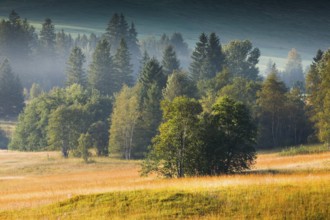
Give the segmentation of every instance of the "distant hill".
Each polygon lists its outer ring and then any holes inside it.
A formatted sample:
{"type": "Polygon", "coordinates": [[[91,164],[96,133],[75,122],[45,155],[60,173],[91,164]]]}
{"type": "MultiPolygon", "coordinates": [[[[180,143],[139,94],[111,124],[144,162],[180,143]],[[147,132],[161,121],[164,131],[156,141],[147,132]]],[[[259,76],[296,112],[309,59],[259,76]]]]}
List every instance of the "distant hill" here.
{"type": "Polygon", "coordinates": [[[235,0],[165,0],[161,1],[145,0],[101,0],[97,1],[89,0],[80,1],[76,0],[5,0],[0,2],[0,16],[6,17],[12,9],[16,10],[21,16],[39,24],[47,17],[52,18],[57,27],[73,33],[82,32],[94,32],[101,35],[113,12],[123,12],[129,21],[134,21],[141,38],[147,35],[154,35],[159,36],[163,33],[182,32],[192,49],[198,36],[202,32],[216,32],[221,38],[223,44],[232,39],[249,39],[262,51],[261,68],[271,56],[279,65],[279,67],[283,67],[283,60],[291,48],[295,48],[300,52],[306,66],[318,49],[327,49],[330,44],[330,3],[318,0],[311,1],[261,0],[251,0],[247,1],[235,0]]]}

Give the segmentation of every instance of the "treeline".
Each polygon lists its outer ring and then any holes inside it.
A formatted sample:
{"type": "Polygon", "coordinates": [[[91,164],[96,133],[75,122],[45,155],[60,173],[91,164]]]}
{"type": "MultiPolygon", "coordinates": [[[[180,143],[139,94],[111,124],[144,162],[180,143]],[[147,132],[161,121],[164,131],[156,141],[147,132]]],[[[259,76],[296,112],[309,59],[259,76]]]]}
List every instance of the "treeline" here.
{"type": "MultiPolygon", "coordinates": [[[[145,173],[154,172],[167,176],[205,175],[236,172],[249,168],[255,158],[255,148],[269,148],[297,145],[320,140],[328,143],[327,94],[328,53],[319,52],[307,75],[306,90],[302,72],[301,59],[297,51],[293,50],[289,53],[287,65],[284,72],[279,72],[274,63],[270,62],[265,80],[260,74],[257,66],[260,55],[259,49],[254,47],[250,41],[234,40],[223,46],[215,33],[202,33],[192,53],[188,71],[183,68],[179,54],[188,53],[188,48],[180,34],[176,33],[170,38],[164,35],[157,44],[162,45],[161,57],[158,49],[149,54],[150,49],[140,52],[143,45],[138,42],[134,24],[128,27],[124,15],[114,14],[104,35],[100,39],[95,38],[95,48],[91,54],[86,53],[84,46],[91,45],[87,37],[78,37],[80,43],[69,48],[64,67],[66,79],[64,88],[54,88],[46,93],[39,84],[33,84],[30,90],[29,101],[20,115],[15,133],[9,145],[10,149],[35,151],[40,150],[61,150],[64,157],[68,157],[70,153],[88,160],[89,148],[95,148],[98,156],[111,155],[126,159],[146,158],[143,168],[145,173]],[[133,70],[137,62],[139,66],[136,77],[133,70]]],[[[47,18],[40,35],[54,36],[54,27],[47,18]]],[[[0,76],[5,75],[5,69],[10,69],[9,62],[5,61],[0,69],[0,76]]],[[[52,48],[44,51],[57,51],[52,48]]],[[[70,39],[65,33],[63,38],[70,39]]],[[[12,109],[18,108],[11,103],[12,109]]]]}

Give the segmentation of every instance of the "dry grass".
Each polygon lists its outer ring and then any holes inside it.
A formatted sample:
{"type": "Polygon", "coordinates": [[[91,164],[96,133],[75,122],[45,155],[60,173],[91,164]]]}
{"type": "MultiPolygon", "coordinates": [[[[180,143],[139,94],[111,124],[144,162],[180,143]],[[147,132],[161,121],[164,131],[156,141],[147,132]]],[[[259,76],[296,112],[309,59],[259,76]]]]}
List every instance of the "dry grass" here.
{"type": "Polygon", "coordinates": [[[322,187],[329,195],[329,188],[324,188],[330,181],[330,152],[321,154],[288,156],[282,157],[275,153],[259,155],[253,170],[244,174],[215,177],[208,177],[173,179],[161,179],[154,176],[148,177],[139,177],[139,161],[124,161],[107,158],[93,158],[94,162],[86,164],[79,159],[62,159],[58,152],[47,152],[27,153],[7,151],[0,151],[0,210],[17,210],[23,208],[31,208],[66,200],[77,195],[87,195],[96,193],[137,191],[142,190],[173,191],[198,192],[231,189],[238,189],[242,194],[247,187],[256,190],[260,188],[270,189],[274,187],[291,186],[297,187],[302,190],[311,186],[318,188],[322,187]]]}

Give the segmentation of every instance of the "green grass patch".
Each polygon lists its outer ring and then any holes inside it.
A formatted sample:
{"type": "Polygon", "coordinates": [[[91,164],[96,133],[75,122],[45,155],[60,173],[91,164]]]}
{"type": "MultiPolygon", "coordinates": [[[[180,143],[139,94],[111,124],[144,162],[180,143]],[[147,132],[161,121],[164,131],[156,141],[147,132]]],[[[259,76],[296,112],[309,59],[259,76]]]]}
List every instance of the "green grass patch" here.
{"type": "Polygon", "coordinates": [[[228,187],[219,189],[211,190],[202,189],[195,192],[180,190],[147,190],[135,191],[115,192],[103,194],[78,196],[63,202],[47,206],[42,208],[0,212],[0,219],[188,219],[257,219],[327,219],[330,215],[330,185],[324,182],[310,185],[306,184],[301,185],[279,184],[275,184],[259,186],[252,186],[228,187]]]}
{"type": "Polygon", "coordinates": [[[279,152],[279,155],[282,156],[290,156],[308,154],[316,154],[320,153],[329,152],[330,148],[326,145],[325,144],[321,145],[304,145],[291,147],[283,149],[279,152]]]}

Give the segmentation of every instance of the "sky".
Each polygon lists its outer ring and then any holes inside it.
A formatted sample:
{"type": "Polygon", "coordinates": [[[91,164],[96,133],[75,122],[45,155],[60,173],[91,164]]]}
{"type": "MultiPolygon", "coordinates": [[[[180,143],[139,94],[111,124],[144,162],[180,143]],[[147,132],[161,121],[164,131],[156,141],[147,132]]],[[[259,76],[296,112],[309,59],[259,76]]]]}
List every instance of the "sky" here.
{"type": "Polygon", "coordinates": [[[327,50],[330,44],[330,2],[318,0],[309,1],[305,0],[298,1],[274,0],[162,0],[155,1],[151,0],[81,0],[0,0],[0,17],[7,17],[11,10],[16,10],[23,18],[27,18],[38,29],[45,18],[48,17],[52,19],[57,30],[63,29],[71,33],[89,33],[93,32],[99,35],[103,33],[109,20],[114,12],[120,12],[124,14],[129,22],[134,21],[138,32],[141,39],[151,35],[159,36],[163,33],[181,32],[192,50],[201,32],[217,32],[223,45],[234,39],[243,40],[248,39],[261,50],[262,55],[259,66],[262,72],[270,58],[275,61],[280,69],[284,69],[286,56],[291,48],[296,48],[303,58],[303,66],[307,67],[318,49],[327,50]]]}

